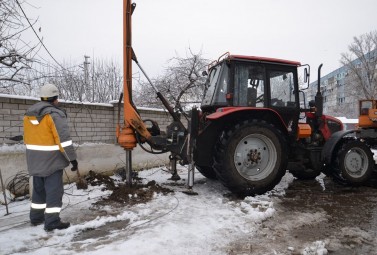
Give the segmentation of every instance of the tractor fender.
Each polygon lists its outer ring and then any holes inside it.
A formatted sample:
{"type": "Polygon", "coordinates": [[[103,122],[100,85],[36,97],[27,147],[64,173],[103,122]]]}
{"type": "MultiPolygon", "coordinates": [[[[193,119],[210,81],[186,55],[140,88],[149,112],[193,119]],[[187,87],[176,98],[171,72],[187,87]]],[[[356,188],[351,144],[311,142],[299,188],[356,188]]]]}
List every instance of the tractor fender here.
{"type": "Polygon", "coordinates": [[[243,107],[225,107],[217,109],[217,111],[205,117],[209,120],[214,121],[216,121],[222,119],[226,119],[226,116],[227,117],[234,114],[253,113],[253,115],[258,116],[262,119],[264,119],[269,118],[266,116],[270,116],[270,121],[279,127],[281,127],[283,132],[287,134],[287,127],[279,113],[274,110],[269,108],[243,107]]]}
{"type": "Polygon", "coordinates": [[[330,165],[332,161],[332,158],[333,152],[337,145],[343,137],[352,133],[355,133],[359,130],[340,130],[342,131],[338,131],[332,134],[330,137],[326,142],[322,150],[322,160],[323,164],[328,165],[330,165]]]}

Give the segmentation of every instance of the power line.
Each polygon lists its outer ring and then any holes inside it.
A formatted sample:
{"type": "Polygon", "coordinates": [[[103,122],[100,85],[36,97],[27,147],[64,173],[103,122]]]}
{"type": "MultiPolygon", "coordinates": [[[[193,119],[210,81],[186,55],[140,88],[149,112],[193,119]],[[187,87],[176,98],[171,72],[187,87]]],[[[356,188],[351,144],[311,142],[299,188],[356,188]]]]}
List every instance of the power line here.
{"type": "Polygon", "coordinates": [[[36,32],[33,26],[27,16],[23,9],[18,0],[16,0],[17,5],[18,5],[22,12],[25,18],[32,29],[34,33],[46,51],[55,62],[63,69],[65,69],[52,55],[45,45],[36,32]]]}

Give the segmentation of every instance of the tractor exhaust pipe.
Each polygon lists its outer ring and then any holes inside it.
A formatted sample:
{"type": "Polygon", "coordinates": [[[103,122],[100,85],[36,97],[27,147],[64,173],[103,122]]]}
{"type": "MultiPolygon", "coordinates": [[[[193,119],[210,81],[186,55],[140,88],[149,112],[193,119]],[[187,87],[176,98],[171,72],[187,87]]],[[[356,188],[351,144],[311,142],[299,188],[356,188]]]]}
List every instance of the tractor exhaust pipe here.
{"type": "Polygon", "coordinates": [[[317,117],[321,117],[323,114],[323,98],[320,87],[321,81],[321,69],[323,65],[324,64],[320,64],[320,66],[318,68],[318,81],[317,79],[318,85],[317,92],[315,98],[315,104],[317,109],[316,114],[317,117]]]}

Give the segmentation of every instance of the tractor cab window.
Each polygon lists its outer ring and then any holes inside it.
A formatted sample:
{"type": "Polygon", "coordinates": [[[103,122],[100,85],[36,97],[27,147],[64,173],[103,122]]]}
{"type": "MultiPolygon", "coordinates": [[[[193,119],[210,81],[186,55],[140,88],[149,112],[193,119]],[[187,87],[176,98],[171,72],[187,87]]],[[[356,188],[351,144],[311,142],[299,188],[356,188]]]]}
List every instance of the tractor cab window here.
{"type": "Polygon", "coordinates": [[[206,86],[207,90],[205,92],[202,103],[201,107],[214,106],[227,106],[226,95],[228,90],[229,76],[228,78],[229,68],[226,63],[222,63],[212,68],[211,69],[206,82],[206,86]]]}
{"type": "Polygon", "coordinates": [[[227,105],[227,103],[226,96],[228,92],[229,76],[229,69],[228,65],[224,64],[223,65],[222,70],[219,81],[218,81],[215,94],[213,101],[213,104],[216,105],[227,105]]]}
{"type": "Polygon", "coordinates": [[[251,65],[239,64],[235,66],[235,70],[233,104],[235,106],[263,107],[265,102],[264,97],[264,77],[265,69],[261,66],[255,65],[251,65]]]}
{"type": "Polygon", "coordinates": [[[373,107],[373,102],[371,101],[364,100],[366,101],[360,101],[360,115],[368,115],[369,113],[369,109],[372,109],[373,107]]]}
{"type": "Polygon", "coordinates": [[[205,84],[206,89],[204,93],[203,102],[202,100],[202,105],[206,105],[206,106],[211,104],[214,93],[220,72],[221,68],[221,65],[217,65],[210,70],[208,77],[205,84]]]}
{"type": "Polygon", "coordinates": [[[270,71],[269,74],[270,83],[271,99],[271,107],[291,107],[295,108],[296,107],[294,91],[294,76],[292,72],[282,71],[270,71]]]}

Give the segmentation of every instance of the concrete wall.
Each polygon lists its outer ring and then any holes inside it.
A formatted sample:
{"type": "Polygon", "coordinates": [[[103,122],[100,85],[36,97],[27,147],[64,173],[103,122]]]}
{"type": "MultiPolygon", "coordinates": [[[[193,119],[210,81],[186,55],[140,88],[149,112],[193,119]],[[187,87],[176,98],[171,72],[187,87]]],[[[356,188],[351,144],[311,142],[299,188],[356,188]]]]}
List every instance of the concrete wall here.
{"type": "MultiPolygon", "coordinates": [[[[118,117],[117,104],[88,104],[69,102],[61,102],[61,107],[67,110],[72,138],[77,150],[80,173],[84,175],[91,170],[98,172],[109,173],[124,166],[125,158],[125,153],[123,149],[116,144],[115,129],[118,117]]],[[[38,99],[0,94],[0,169],[2,173],[4,181],[8,181],[16,174],[21,171],[27,172],[25,156],[25,148],[22,143],[12,141],[7,138],[23,134],[23,116],[27,109],[33,104],[39,101],[38,99]]],[[[149,167],[160,166],[168,163],[168,154],[157,155],[144,152],[139,146],[132,151],[132,164],[134,169],[151,168],[149,167]]],[[[171,117],[165,111],[153,109],[141,108],[138,109],[142,119],[152,119],[158,122],[161,130],[165,131],[166,127],[171,121],[171,117]]],[[[66,172],[65,180],[75,180],[75,172],[71,172],[69,167],[66,172]]]]}

